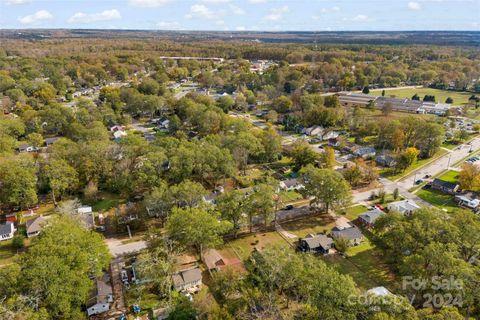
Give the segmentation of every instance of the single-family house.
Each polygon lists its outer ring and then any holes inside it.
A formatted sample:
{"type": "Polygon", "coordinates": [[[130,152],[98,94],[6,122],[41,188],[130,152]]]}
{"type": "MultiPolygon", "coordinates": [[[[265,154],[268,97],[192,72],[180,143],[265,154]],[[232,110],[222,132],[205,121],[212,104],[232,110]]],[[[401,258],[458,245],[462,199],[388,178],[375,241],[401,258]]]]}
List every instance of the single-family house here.
{"type": "Polygon", "coordinates": [[[375,160],[376,164],[380,166],[387,167],[394,167],[397,163],[396,159],[393,157],[389,155],[380,155],[375,158],[375,160]]]}
{"type": "Polygon", "coordinates": [[[172,278],[173,282],[174,289],[178,291],[196,292],[199,291],[202,285],[202,277],[201,270],[197,267],[193,267],[195,268],[186,269],[173,274],[172,278]]]}
{"type": "Polygon", "coordinates": [[[361,243],[364,239],[364,237],[359,228],[354,225],[350,225],[350,227],[346,228],[341,228],[337,227],[337,226],[332,229],[331,234],[332,238],[336,239],[339,238],[344,238],[349,241],[350,245],[356,246],[357,245],[361,243]]]}
{"type": "Polygon", "coordinates": [[[297,190],[297,191],[305,188],[305,187],[298,179],[294,178],[290,179],[288,179],[280,182],[279,185],[282,190],[290,191],[297,190]]]}
{"type": "Polygon", "coordinates": [[[329,139],[328,144],[329,146],[334,147],[340,147],[341,145],[341,140],[337,138],[333,138],[329,139]]]}
{"type": "Polygon", "coordinates": [[[371,289],[367,290],[367,294],[368,294],[380,297],[391,295],[393,294],[389,291],[389,290],[382,286],[378,287],[375,287],[371,289]]]}
{"type": "Polygon", "coordinates": [[[34,152],[38,150],[35,146],[27,144],[22,144],[18,146],[18,150],[20,153],[29,152],[34,152]]]}
{"type": "Polygon", "coordinates": [[[160,127],[162,129],[167,129],[169,128],[170,120],[166,119],[167,118],[163,118],[158,121],[159,128],[160,127]]]}
{"type": "Polygon", "coordinates": [[[113,302],[113,289],[111,283],[110,277],[108,273],[104,273],[102,277],[96,280],[96,286],[94,292],[92,292],[92,297],[89,304],[87,304],[87,316],[89,317],[94,315],[101,314],[110,310],[111,305],[113,302]]]}
{"type": "Polygon", "coordinates": [[[116,139],[117,140],[122,138],[123,137],[127,136],[127,133],[124,131],[114,131],[113,134],[114,139],[116,139]]]}
{"type": "Polygon", "coordinates": [[[367,227],[372,227],[377,219],[386,213],[383,212],[383,211],[375,207],[375,208],[364,213],[360,215],[359,216],[358,221],[363,225],[367,227]]]}
{"type": "Polygon", "coordinates": [[[203,260],[209,271],[219,271],[222,267],[226,266],[225,260],[224,259],[218,251],[214,249],[207,249],[203,256],[203,260]]]}
{"type": "Polygon", "coordinates": [[[337,131],[331,130],[332,131],[324,132],[322,136],[322,140],[327,141],[325,140],[335,139],[339,137],[340,135],[341,134],[337,131]]]}
{"type": "Polygon", "coordinates": [[[434,189],[438,190],[445,193],[451,194],[455,194],[459,188],[459,184],[439,179],[434,179],[431,184],[431,188],[434,189]]]}
{"type": "Polygon", "coordinates": [[[466,194],[457,195],[456,194],[455,199],[458,203],[459,206],[468,208],[473,210],[477,210],[479,208],[480,204],[480,200],[474,195],[470,193],[466,194]]]}
{"type": "Polygon", "coordinates": [[[43,228],[46,224],[46,219],[42,216],[40,216],[33,219],[28,220],[26,223],[26,231],[27,237],[34,237],[39,235],[43,228]]]}
{"type": "Polygon", "coordinates": [[[77,213],[80,214],[92,213],[93,211],[91,206],[82,206],[78,208],[77,209],[77,213]]]}
{"type": "Polygon", "coordinates": [[[415,210],[420,209],[420,205],[419,207],[413,200],[400,200],[402,201],[398,201],[389,203],[387,207],[389,211],[396,211],[404,215],[411,215],[415,210]]]}
{"type": "Polygon", "coordinates": [[[333,245],[333,239],[325,235],[321,234],[314,235],[310,234],[304,238],[299,240],[298,250],[305,252],[311,252],[323,254],[328,254],[333,245]]]}
{"type": "Polygon", "coordinates": [[[45,141],[46,146],[48,146],[52,145],[60,139],[62,137],[53,137],[49,138],[46,138],[45,141]]]}
{"type": "Polygon", "coordinates": [[[376,153],[376,149],[372,147],[361,147],[357,149],[352,153],[356,156],[361,157],[364,159],[372,158],[374,157],[376,153]]]}
{"type": "Polygon", "coordinates": [[[210,204],[216,204],[217,199],[219,195],[219,193],[217,192],[213,192],[203,197],[203,201],[210,204]]]}
{"type": "Polygon", "coordinates": [[[13,222],[7,222],[3,224],[0,224],[0,241],[2,241],[12,239],[16,230],[13,222]]]}
{"type": "Polygon", "coordinates": [[[309,136],[315,136],[322,135],[324,131],[324,128],[320,126],[311,126],[313,127],[306,128],[301,132],[309,136]]]}

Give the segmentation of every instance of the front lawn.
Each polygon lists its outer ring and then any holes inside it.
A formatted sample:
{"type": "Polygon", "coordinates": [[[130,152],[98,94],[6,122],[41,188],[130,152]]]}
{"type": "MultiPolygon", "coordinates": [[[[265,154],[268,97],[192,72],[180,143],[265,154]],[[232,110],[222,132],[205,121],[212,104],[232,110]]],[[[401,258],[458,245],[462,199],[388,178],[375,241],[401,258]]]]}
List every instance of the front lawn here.
{"type": "Polygon", "coordinates": [[[454,183],[458,183],[458,174],[460,174],[456,171],[450,170],[443,174],[437,179],[440,179],[449,182],[454,183]]]}
{"type": "Polygon", "coordinates": [[[280,198],[282,203],[287,204],[293,202],[294,202],[297,200],[302,199],[302,198],[301,194],[296,191],[282,191],[280,194],[280,198]]]}
{"type": "Polygon", "coordinates": [[[339,214],[343,215],[348,219],[351,221],[353,221],[357,219],[359,215],[368,211],[368,209],[366,206],[362,205],[357,205],[346,208],[346,209],[339,212],[339,214]]]}
{"type": "Polygon", "coordinates": [[[299,237],[302,238],[309,234],[328,233],[335,225],[335,221],[333,217],[326,214],[321,214],[323,215],[308,216],[298,219],[291,221],[281,223],[282,228],[286,231],[299,237]]]}
{"type": "Polygon", "coordinates": [[[417,196],[435,206],[446,210],[450,212],[458,208],[458,207],[454,200],[454,196],[440,192],[440,191],[432,189],[420,189],[416,194],[417,196]]]}

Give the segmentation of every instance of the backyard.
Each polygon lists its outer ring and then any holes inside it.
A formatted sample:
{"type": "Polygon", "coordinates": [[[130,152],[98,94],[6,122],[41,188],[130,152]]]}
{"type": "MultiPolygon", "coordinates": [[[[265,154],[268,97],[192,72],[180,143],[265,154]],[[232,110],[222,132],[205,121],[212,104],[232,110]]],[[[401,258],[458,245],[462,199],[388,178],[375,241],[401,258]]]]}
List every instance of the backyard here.
{"type": "Polygon", "coordinates": [[[458,207],[454,200],[454,196],[447,194],[441,192],[436,190],[431,189],[427,189],[421,188],[416,194],[417,196],[435,206],[436,207],[446,210],[450,212],[458,208],[458,207]]]}

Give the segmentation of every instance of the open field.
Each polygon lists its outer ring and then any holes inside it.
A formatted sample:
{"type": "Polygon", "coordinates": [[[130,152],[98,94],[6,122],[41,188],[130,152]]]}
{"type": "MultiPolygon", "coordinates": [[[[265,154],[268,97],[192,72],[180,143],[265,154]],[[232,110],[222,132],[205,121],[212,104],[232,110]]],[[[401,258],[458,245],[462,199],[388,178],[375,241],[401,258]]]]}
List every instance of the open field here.
{"type": "MultiPolygon", "coordinates": [[[[468,100],[472,93],[466,92],[461,92],[428,88],[418,88],[420,89],[412,88],[406,89],[393,89],[385,91],[385,96],[394,96],[400,98],[411,98],[416,92],[422,100],[425,95],[434,95],[438,103],[444,103],[447,98],[450,97],[453,99],[453,105],[460,105],[468,103],[468,100]]],[[[373,95],[380,96],[382,92],[382,89],[376,89],[374,90],[370,90],[369,94],[373,95]]]]}
{"type": "Polygon", "coordinates": [[[452,195],[446,194],[436,190],[428,189],[420,189],[416,194],[417,196],[435,206],[442,209],[446,210],[450,212],[459,208],[456,204],[452,195]]]}
{"type": "Polygon", "coordinates": [[[352,247],[347,251],[348,257],[346,258],[336,255],[331,255],[323,257],[324,261],[329,265],[338,271],[343,274],[350,275],[361,289],[366,290],[379,286],[384,286],[393,291],[398,287],[393,274],[389,268],[382,259],[381,252],[377,249],[367,240],[358,246],[352,247]]]}

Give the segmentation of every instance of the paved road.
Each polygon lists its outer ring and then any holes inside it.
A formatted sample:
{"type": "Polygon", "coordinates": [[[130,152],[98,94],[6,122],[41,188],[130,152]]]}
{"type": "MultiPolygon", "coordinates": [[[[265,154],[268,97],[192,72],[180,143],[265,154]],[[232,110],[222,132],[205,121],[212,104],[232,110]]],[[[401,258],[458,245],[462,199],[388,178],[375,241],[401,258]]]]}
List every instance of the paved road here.
{"type": "Polygon", "coordinates": [[[146,248],[147,247],[146,242],[142,240],[125,244],[122,243],[123,240],[114,238],[105,239],[106,242],[112,255],[116,257],[129,253],[132,253],[140,251],[146,248]]]}
{"type": "Polygon", "coordinates": [[[480,137],[476,137],[471,141],[471,145],[461,145],[452,151],[428,165],[414,172],[405,178],[397,182],[398,186],[403,188],[408,189],[414,186],[415,180],[422,178],[426,175],[434,176],[439,174],[443,171],[451,167],[457,162],[462,159],[468,156],[470,148],[474,151],[480,150],[480,137]]]}

